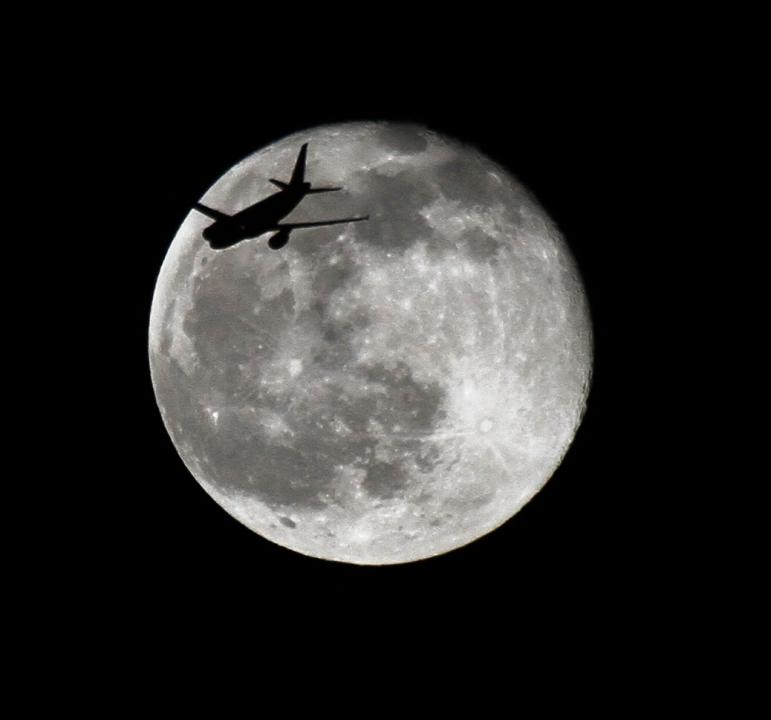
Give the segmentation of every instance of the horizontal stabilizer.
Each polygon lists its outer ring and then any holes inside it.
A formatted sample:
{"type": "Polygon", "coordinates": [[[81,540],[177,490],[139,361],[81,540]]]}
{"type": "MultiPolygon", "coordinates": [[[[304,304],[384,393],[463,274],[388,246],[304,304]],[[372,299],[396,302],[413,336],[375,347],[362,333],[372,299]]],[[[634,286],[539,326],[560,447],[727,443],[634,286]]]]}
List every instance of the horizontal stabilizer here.
{"type": "Polygon", "coordinates": [[[269,182],[283,190],[287,189],[289,186],[288,184],[282,181],[276,179],[270,178],[269,182]]]}
{"type": "Polygon", "coordinates": [[[316,193],[330,192],[335,191],[339,191],[343,189],[342,187],[315,187],[306,191],[307,194],[316,193]]]}
{"type": "Polygon", "coordinates": [[[198,211],[203,214],[215,220],[221,220],[225,219],[229,217],[226,213],[210,208],[199,203],[195,203],[193,207],[198,211]]]}
{"type": "Polygon", "coordinates": [[[283,223],[276,226],[280,229],[291,229],[289,230],[304,228],[317,227],[363,221],[368,220],[370,216],[364,216],[358,217],[313,222],[295,223],[283,223]]]}

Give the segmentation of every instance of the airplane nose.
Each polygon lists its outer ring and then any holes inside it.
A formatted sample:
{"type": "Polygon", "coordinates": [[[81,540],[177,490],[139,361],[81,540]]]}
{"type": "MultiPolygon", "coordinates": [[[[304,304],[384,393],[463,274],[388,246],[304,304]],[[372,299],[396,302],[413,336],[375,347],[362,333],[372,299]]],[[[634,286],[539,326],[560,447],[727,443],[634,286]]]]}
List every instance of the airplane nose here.
{"type": "Polygon", "coordinates": [[[203,230],[202,235],[203,239],[207,242],[212,249],[218,249],[219,241],[218,233],[212,230],[213,226],[210,226],[203,230]]]}
{"type": "Polygon", "coordinates": [[[214,233],[208,231],[211,229],[209,227],[202,232],[202,237],[207,243],[211,249],[217,249],[216,237],[213,237],[214,233]]]}

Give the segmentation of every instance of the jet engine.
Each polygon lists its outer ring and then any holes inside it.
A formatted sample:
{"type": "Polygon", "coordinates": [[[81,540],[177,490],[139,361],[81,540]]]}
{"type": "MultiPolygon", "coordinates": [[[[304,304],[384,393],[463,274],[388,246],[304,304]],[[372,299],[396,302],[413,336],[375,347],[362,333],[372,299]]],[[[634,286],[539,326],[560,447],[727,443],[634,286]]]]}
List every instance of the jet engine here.
{"type": "Polygon", "coordinates": [[[279,231],[268,240],[268,247],[273,250],[278,250],[284,247],[289,241],[290,230],[285,229],[279,231]]]}

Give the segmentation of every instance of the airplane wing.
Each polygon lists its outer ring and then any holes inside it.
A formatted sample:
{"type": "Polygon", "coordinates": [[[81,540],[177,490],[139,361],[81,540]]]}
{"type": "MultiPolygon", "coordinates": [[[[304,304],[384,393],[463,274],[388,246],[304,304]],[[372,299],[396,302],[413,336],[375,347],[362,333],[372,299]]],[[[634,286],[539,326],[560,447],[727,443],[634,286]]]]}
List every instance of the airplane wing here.
{"type": "Polygon", "coordinates": [[[215,220],[215,221],[224,219],[230,217],[227,214],[212,208],[205,206],[200,203],[194,203],[193,208],[199,212],[215,220]]]}
{"type": "Polygon", "coordinates": [[[286,229],[291,230],[303,228],[316,227],[362,221],[368,220],[370,216],[364,216],[360,217],[356,217],[316,222],[294,223],[282,223],[277,225],[276,228],[281,229],[286,229]]]}

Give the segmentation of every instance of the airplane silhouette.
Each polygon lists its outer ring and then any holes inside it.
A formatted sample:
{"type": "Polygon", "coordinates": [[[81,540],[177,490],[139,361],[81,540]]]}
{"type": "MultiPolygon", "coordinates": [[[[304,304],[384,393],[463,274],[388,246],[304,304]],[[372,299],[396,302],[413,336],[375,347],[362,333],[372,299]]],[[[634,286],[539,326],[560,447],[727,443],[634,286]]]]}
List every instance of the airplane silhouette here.
{"type": "Polygon", "coordinates": [[[203,236],[212,249],[224,249],[247,239],[256,237],[268,232],[277,231],[268,241],[268,246],[275,251],[287,245],[292,230],[368,220],[369,216],[355,217],[314,222],[290,223],[281,223],[280,220],[290,213],[308,194],[337,191],[343,189],[338,187],[312,187],[310,182],[305,181],[305,167],[308,143],[304,143],[300,150],[289,183],[270,178],[270,182],[278,187],[279,191],[231,216],[198,203],[194,203],[194,209],[216,221],[204,229],[203,236]]]}

